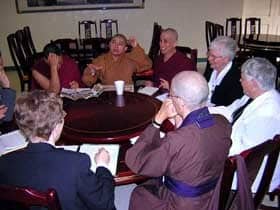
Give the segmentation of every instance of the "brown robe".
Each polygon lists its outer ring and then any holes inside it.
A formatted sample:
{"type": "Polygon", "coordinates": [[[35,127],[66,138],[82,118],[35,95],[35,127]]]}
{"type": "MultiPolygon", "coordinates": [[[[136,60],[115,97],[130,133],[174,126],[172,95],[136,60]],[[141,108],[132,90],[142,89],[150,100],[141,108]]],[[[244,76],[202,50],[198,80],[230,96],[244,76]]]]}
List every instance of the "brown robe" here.
{"type": "MultiPolygon", "coordinates": [[[[214,115],[214,125],[210,127],[201,129],[195,124],[191,124],[168,133],[165,138],[160,139],[159,129],[150,124],[139,138],[134,146],[127,151],[125,160],[129,168],[134,172],[143,175],[154,177],[169,176],[175,179],[190,185],[195,186],[220,176],[223,170],[225,161],[228,155],[229,149],[231,145],[231,126],[225,118],[219,115],[214,115]]],[[[143,184],[136,187],[132,194],[130,202],[130,210],[163,210],[171,209],[194,210],[207,210],[214,190],[197,197],[191,198],[185,197],[181,197],[172,192],[163,185],[160,179],[150,179],[143,184]]]]}
{"type": "MultiPolygon", "coordinates": [[[[143,49],[138,44],[131,52],[123,54],[118,60],[114,61],[111,53],[109,52],[96,58],[92,60],[92,64],[102,67],[102,70],[96,72],[95,81],[98,77],[100,79],[102,84],[107,85],[113,85],[115,80],[124,80],[126,84],[133,84],[132,78],[133,72],[140,72],[152,68],[152,63],[148,56],[145,53],[143,49]]],[[[89,69],[85,69],[83,76],[83,80],[87,85],[87,81],[91,79],[87,77],[91,77],[93,76],[89,73],[89,69]]]]}

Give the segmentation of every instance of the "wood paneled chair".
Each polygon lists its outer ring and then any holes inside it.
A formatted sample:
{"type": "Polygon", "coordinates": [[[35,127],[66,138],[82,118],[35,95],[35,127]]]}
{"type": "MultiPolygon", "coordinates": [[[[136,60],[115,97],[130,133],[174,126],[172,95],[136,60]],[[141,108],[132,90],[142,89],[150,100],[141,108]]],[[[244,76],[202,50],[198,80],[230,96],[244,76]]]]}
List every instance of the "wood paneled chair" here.
{"type": "Polygon", "coordinates": [[[154,22],[153,29],[152,39],[151,44],[148,55],[153,62],[154,62],[155,58],[159,55],[160,45],[160,37],[162,28],[161,25],[160,25],[156,22],[154,22]]]}
{"type": "Polygon", "coordinates": [[[80,58],[80,53],[79,49],[78,40],[76,39],[57,39],[53,41],[50,42],[56,45],[57,47],[61,49],[62,53],[67,55],[74,59],[78,62],[79,62],[80,58]]]}
{"type": "Polygon", "coordinates": [[[17,71],[19,78],[21,87],[21,91],[30,90],[31,86],[31,68],[30,64],[27,60],[24,52],[23,51],[22,46],[17,42],[15,34],[9,34],[7,37],[8,44],[10,53],[15,67],[17,71]]]}
{"type": "Polygon", "coordinates": [[[31,188],[26,187],[22,187],[8,186],[0,185],[0,210],[15,210],[17,209],[26,210],[36,206],[48,208],[46,209],[50,210],[61,210],[61,208],[57,195],[56,191],[53,189],[49,189],[45,192],[41,192],[31,188]]]}
{"type": "MultiPolygon", "coordinates": [[[[208,51],[211,42],[215,39],[217,35],[216,34],[215,23],[208,21],[206,21],[205,24],[205,31],[206,43],[207,49],[208,51]]],[[[212,72],[212,68],[211,70],[210,65],[207,59],[206,69],[205,67],[204,76],[208,82],[208,79],[209,81],[212,72]]]]}
{"type": "Polygon", "coordinates": [[[84,39],[95,38],[93,37],[98,37],[97,26],[96,21],[87,20],[83,20],[78,22],[78,28],[79,38],[80,40],[84,39]]]}
{"type": "Polygon", "coordinates": [[[216,37],[219,36],[223,36],[224,34],[224,26],[216,23],[215,26],[215,33],[216,37]]]}
{"type": "Polygon", "coordinates": [[[207,49],[208,49],[210,44],[216,37],[215,23],[208,21],[206,21],[205,23],[205,27],[206,43],[207,49]]]}
{"type": "Polygon", "coordinates": [[[232,17],[226,19],[226,26],[225,35],[230,37],[237,41],[238,46],[240,45],[242,30],[242,18],[232,17]]]}
{"type": "Polygon", "coordinates": [[[35,47],[31,33],[30,27],[28,26],[24,26],[23,29],[25,36],[25,37],[27,40],[28,45],[31,50],[31,51],[33,55],[37,55],[38,53],[35,47]]]}
{"type": "Polygon", "coordinates": [[[253,35],[262,33],[261,32],[261,18],[251,17],[250,18],[246,18],[245,21],[244,36],[249,35],[253,35]]]}
{"type": "Polygon", "coordinates": [[[197,66],[197,56],[198,52],[197,49],[193,49],[189,47],[185,46],[176,46],[176,49],[183,53],[189,58],[191,59],[195,66],[196,68],[197,66]]]}
{"type": "Polygon", "coordinates": [[[250,149],[243,151],[240,155],[244,158],[246,166],[248,173],[250,185],[251,186],[255,179],[257,175],[265,156],[267,156],[267,159],[263,174],[261,179],[257,190],[253,197],[253,201],[255,209],[257,209],[261,203],[266,193],[268,193],[270,183],[278,160],[280,148],[280,135],[276,135],[273,140],[269,140],[250,149]]]}
{"type": "Polygon", "coordinates": [[[118,34],[118,20],[108,19],[103,19],[105,20],[100,20],[99,25],[100,30],[99,31],[99,37],[107,38],[107,39],[112,37],[113,35],[118,34]],[[106,32],[105,33],[105,34],[102,33],[106,32]]]}

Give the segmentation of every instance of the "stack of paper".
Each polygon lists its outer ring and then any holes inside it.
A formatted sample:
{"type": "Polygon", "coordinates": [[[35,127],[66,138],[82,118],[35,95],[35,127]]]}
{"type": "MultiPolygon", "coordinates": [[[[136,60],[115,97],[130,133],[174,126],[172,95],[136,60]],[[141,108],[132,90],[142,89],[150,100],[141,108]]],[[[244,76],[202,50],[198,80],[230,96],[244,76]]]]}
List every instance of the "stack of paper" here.
{"type": "Polygon", "coordinates": [[[0,136],[0,156],[16,150],[21,149],[26,147],[28,143],[22,133],[18,130],[16,130],[0,136]]]}
{"type": "Polygon", "coordinates": [[[138,90],[138,94],[139,93],[145,94],[151,96],[157,92],[159,88],[153,87],[147,87],[149,86],[142,88],[138,90]]]}
{"type": "Polygon", "coordinates": [[[98,84],[91,89],[89,88],[84,88],[70,89],[62,88],[60,95],[62,97],[68,98],[72,100],[85,99],[87,99],[93,97],[97,97],[103,92],[103,88],[102,85],[98,84]]]}

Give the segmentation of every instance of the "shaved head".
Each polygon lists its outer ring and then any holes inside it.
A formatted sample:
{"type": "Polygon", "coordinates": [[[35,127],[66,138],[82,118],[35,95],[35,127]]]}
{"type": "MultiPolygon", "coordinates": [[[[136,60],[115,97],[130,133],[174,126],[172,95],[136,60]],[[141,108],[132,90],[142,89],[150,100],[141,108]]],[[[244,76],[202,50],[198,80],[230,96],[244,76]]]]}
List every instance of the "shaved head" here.
{"type": "Polygon", "coordinates": [[[207,100],[209,92],[209,90],[207,82],[203,76],[199,73],[194,71],[183,71],[179,73],[172,79],[171,88],[171,92],[175,95],[181,98],[190,109],[194,110],[199,108],[205,105],[205,103],[207,100]]]}

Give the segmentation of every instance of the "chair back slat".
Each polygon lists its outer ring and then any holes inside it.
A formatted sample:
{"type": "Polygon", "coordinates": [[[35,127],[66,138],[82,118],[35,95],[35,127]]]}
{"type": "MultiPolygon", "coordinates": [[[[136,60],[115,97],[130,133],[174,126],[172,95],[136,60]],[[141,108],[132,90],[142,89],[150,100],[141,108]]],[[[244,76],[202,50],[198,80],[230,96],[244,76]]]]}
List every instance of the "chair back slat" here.
{"type": "Polygon", "coordinates": [[[153,62],[158,55],[159,55],[160,45],[159,46],[161,32],[162,28],[159,24],[155,22],[153,28],[153,32],[151,44],[148,55],[153,62]]]}

